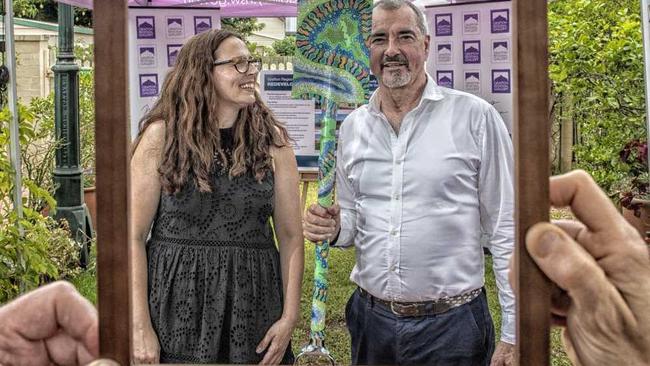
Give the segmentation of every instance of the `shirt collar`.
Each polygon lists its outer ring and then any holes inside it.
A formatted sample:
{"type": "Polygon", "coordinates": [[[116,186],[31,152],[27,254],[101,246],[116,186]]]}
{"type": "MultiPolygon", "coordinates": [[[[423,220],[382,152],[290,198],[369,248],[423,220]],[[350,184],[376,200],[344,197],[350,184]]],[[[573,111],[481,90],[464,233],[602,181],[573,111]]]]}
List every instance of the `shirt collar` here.
{"type": "MultiPolygon", "coordinates": [[[[427,83],[423,91],[421,100],[429,100],[436,101],[443,99],[444,95],[440,89],[441,87],[437,85],[432,77],[426,72],[427,79],[427,83]]],[[[379,98],[378,93],[379,89],[376,89],[369,100],[368,107],[370,112],[376,113],[380,113],[379,104],[379,98]]],[[[420,104],[423,102],[421,101],[420,104]]]]}

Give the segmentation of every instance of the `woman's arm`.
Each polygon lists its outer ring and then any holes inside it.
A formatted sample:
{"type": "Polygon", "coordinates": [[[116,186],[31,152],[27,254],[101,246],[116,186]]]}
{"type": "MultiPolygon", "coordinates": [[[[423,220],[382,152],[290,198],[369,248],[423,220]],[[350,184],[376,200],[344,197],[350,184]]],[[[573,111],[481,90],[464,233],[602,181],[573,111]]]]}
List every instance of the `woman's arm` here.
{"type": "Polygon", "coordinates": [[[155,122],[148,127],[138,145],[131,159],[130,165],[131,193],[130,200],[131,226],[129,252],[131,260],[132,325],[133,347],[133,358],[136,363],[157,363],[159,358],[159,345],[151,323],[148,304],[147,273],[147,263],[145,245],[159,202],[161,191],[160,177],[158,172],[161,156],[161,150],[164,143],[165,127],[163,122],[155,122]]]}
{"type": "Polygon", "coordinates": [[[275,191],[273,220],[276,236],[279,243],[284,294],[285,299],[282,317],[291,321],[294,327],[299,318],[301,290],[304,265],[304,238],[302,232],[299,187],[299,178],[295,156],[290,145],[282,148],[275,148],[271,151],[274,161],[275,191]]]}
{"type": "Polygon", "coordinates": [[[299,182],[296,161],[291,145],[280,148],[271,148],[271,154],[273,159],[275,184],[274,189],[274,203],[273,220],[275,232],[279,245],[284,297],[284,304],[282,317],[273,324],[257,347],[256,352],[261,353],[267,350],[260,364],[277,364],[281,361],[290,340],[294,328],[299,318],[301,289],[304,264],[304,240],[302,232],[300,209],[299,182]]]}

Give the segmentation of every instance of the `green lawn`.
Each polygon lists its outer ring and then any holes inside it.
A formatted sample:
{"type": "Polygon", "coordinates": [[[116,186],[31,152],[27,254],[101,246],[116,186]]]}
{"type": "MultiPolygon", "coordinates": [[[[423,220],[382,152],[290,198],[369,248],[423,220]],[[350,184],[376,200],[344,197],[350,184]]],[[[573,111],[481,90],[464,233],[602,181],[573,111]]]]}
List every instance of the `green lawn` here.
{"type": "MultiPolygon", "coordinates": [[[[355,261],[354,250],[331,249],[330,258],[328,310],[326,324],[326,345],[337,362],[344,365],[350,363],[350,344],[349,335],[346,328],[344,311],[347,300],[356,287],[348,280],[355,261]]],[[[296,354],[300,353],[300,349],[309,339],[308,333],[309,327],[313,279],[314,257],[313,245],[306,241],[305,262],[305,271],[301,303],[301,320],[293,335],[293,349],[296,354]]],[[[486,285],[489,305],[496,329],[497,339],[500,333],[501,320],[500,309],[496,293],[496,286],[492,268],[491,257],[486,257],[486,285]]],[[[96,304],[96,295],[95,272],[92,268],[83,273],[72,281],[82,294],[96,304]]],[[[561,341],[561,334],[557,328],[552,331],[551,343],[552,365],[557,366],[571,365],[564,351],[561,341]]],[[[315,202],[316,189],[313,183],[309,190],[307,202],[315,202]]],[[[562,216],[554,213],[553,217],[562,216]]]]}

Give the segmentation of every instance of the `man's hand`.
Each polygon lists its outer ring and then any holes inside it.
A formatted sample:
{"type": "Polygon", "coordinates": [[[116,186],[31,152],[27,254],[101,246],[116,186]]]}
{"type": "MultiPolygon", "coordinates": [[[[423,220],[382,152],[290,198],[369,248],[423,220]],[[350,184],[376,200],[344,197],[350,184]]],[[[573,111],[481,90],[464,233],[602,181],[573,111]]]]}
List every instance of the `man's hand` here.
{"type": "Polygon", "coordinates": [[[340,230],[340,208],[338,204],[335,204],[327,209],[317,204],[312,204],[305,213],[303,219],[303,233],[306,239],[316,243],[326,240],[330,241],[337,237],[340,230]]]}
{"type": "Polygon", "coordinates": [[[514,365],[514,356],[516,347],[512,344],[501,341],[496,345],[494,353],[491,360],[490,366],[510,366],[514,365]]]}
{"type": "Polygon", "coordinates": [[[553,206],[558,207],[570,206],[573,213],[581,221],[562,221],[554,224],[544,223],[535,224],[526,234],[526,248],[540,268],[556,285],[551,307],[554,323],[566,326],[563,339],[569,356],[576,365],[650,365],[650,253],[647,246],[634,228],[625,221],[611,202],[586,172],[577,171],[550,179],[550,199],[553,206]]]}
{"type": "Polygon", "coordinates": [[[79,294],[71,284],[64,282],[55,282],[24,295],[0,308],[0,365],[27,365],[31,366],[46,365],[84,365],[97,358],[99,353],[98,336],[98,315],[93,305],[79,294]]]}

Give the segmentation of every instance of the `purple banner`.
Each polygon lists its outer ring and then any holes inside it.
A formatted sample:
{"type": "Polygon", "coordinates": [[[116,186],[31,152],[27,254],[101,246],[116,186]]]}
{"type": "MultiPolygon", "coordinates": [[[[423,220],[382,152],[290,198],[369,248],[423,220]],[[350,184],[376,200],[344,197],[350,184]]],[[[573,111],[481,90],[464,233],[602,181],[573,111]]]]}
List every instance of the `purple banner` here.
{"type": "MultiPolygon", "coordinates": [[[[205,1],[201,0],[150,0],[146,1],[147,6],[160,7],[173,7],[180,6],[190,8],[204,8],[209,7],[213,9],[220,9],[218,14],[222,17],[297,17],[297,0],[279,0],[268,3],[255,1],[229,0],[209,0],[205,1]]],[[[58,0],[58,2],[89,9],[93,9],[93,0],[58,0]]],[[[144,0],[129,0],[127,4],[131,7],[142,7],[144,0]]]]}

